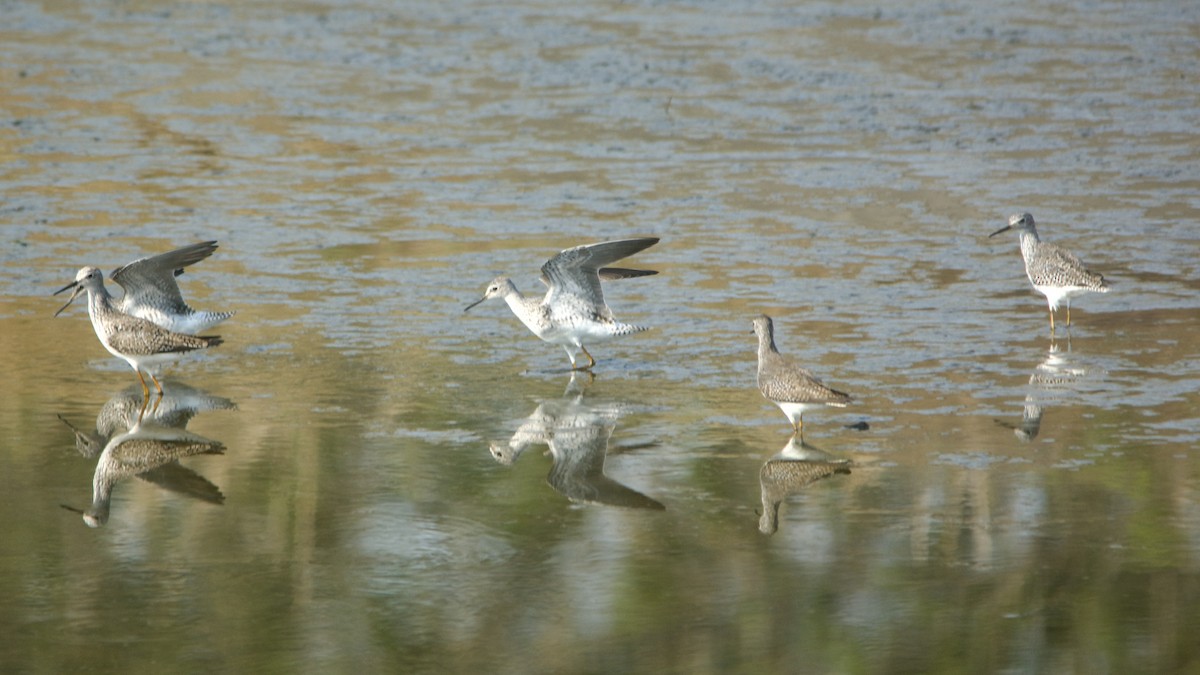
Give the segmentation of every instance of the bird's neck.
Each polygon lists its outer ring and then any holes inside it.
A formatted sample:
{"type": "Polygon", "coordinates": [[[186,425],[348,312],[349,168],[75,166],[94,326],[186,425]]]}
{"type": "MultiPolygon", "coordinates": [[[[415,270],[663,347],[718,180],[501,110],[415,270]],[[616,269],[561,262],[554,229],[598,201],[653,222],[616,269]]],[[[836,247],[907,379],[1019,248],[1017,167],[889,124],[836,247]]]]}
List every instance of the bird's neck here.
{"type": "Polygon", "coordinates": [[[532,331],[540,335],[540,328],[537,321],[539,314],[543,311],[540,303],[537,299],[527,298],[515,287],[511,287],[503,297],[505,301],[516,316],[532,331]]]}
{"type": "Polygon", "coordinates": [[[1027,260],[1033,255],[1040,243],[1040,239],[1035,231],[1022,231],[1019,236],[1020,246],[1023,255],[1027,260]]]}
{"type": "Polygon", "coordinates": [[[115,311],[112,300],[112,296],[103,285],[96,288],[87,288],[89,314],[93,317],[99,316],[108,312],[115,311]]]}
{"type": "Polygon", "coordinates": [[[778,516],[780,501],[773,499],[765,493],[762,496],[762,511],[759,526],[760,531],[766,534],[774,534],[778,529],[778,516]]]}
{"type": "Polygon", "coordinates": [[[760,337],[759,343],[758,354],[760,362],[772,354],[779,354],[773,340],[773,333],[768,331],[760,337]]]}
{"type": "Polygon", "coordinates": [[[108,330],[103,318],[118,311],[113,304],[111,296],[103,286],[97,289],[88,288],[88,313],[95,332],[103,343],[108,330]]]}
{"type": "Polygon", "coordinates": [[[520,315],[525,313],[526,299],[522,293],[514,287],[510,286],[502,298],[507,304],[516,314],[520,315]]]}

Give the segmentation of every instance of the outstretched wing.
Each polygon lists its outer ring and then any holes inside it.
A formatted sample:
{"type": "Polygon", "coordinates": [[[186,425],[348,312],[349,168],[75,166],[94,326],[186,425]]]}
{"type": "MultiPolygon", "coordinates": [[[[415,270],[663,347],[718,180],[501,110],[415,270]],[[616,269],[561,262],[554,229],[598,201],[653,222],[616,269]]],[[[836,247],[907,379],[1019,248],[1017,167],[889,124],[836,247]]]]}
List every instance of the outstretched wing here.
{"type": "MultiPolygon", "coordinates": [[[[543,281],[550,289],[545,299],[546,304],[553,306],[568,304],[587,309],[603,318],[612,319],[612,314],[604,300],[600,282],[601,270],[604,266],[634,254],[659,242],[659,238],[635,238],[580,246],[564,250],[547,261],[541,268],[543,281]]],[[[644,276],[643,271],[612,268],[604,270],[605,278],[625,278],[633,276],[644,276]]]]}
{"type": "Polygon", "coordinates": [[[187,314],[193,311],[183,299],[175,277],[183,273],[183,268],[209,257],[218,247],[214,240],[191,245],[158,255],[138,259],[115,270],[109,277],[123,288],[125,295],[120,301],[126,313],[137,307],[152,307],[171,314],[187,314]]]}
{"type": "Polygon", "coordinates": [[[621,268],[613,268],[607,267],[599,269],[598,274],[601,281],[609,281],[630,278],[649,276],[658,274],[657,270],[644,270],[621,268]]]}

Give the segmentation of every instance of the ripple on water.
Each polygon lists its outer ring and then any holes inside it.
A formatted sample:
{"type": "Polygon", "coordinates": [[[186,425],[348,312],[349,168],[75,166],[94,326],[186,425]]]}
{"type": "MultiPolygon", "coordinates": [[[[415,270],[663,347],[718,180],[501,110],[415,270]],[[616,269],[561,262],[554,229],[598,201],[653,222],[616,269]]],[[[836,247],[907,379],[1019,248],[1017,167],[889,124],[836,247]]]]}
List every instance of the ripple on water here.
{"type": "Polygon", "coordinates": [[[473,521],[451,516],[440,516],[420,513],[411,502],[394,502],[390,504],[377,503],[357,520],[356,549],[369,560],[367,582],[371,592],[387,595],[408,594],[417,588],[436,597],[451,596],[463,587],[463,581],[482,568],[501,565],[516,555],[516,548],[497,530],[473,521]]]}

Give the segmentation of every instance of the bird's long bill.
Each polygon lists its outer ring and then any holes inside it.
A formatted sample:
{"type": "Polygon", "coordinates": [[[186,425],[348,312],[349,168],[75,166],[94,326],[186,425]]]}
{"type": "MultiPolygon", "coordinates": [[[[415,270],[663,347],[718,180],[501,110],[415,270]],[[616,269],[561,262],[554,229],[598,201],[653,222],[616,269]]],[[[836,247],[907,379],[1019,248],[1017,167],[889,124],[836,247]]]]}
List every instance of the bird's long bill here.
{"type": "Polygon", "coordinates": [[[488,299],[486,296],[471,304],[464,309],[464,313],[488,299]]]}
{"type": "Polygon", "coordinates": [[[74,291],[66,303],[60,309],[55,312],[54,317],[56,317],[70,305],[76,297],[80,294],[83,289],[76,281],[71,283],[53,294],[57,295],[70,288],[74,287],[74,291]]]}
{"type": "Polygon", "coordinates": [[[989,238],[993,237],[1004,232],[1009,231],[1013,227],[1010,225],[1006,225],[1006,226],[990,234],[989,238]]]}

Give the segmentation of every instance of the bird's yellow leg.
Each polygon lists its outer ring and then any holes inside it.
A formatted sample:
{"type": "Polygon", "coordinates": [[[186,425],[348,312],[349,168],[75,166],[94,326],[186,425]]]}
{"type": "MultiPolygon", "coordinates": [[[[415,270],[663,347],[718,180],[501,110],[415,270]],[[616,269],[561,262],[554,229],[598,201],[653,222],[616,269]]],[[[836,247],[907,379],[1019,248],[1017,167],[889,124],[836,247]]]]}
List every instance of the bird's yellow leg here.
{"type": "Polygon", "coordinates": [[[590,370],[596,363],[595,359],[590,354],[582,344],[580,348],[583,354],[587,357],[589,362],[587,366],[579,367],[578,366],[573,369],[578,370],[590,370]]]}
{"type": "Polygon", "coordinates": [[[149,394],[149,390],[144,380],[144,378],[140,370],[141,369],[134,369],[138,377],[143,390],[143,398],[148,399],[149,394]]]}
{"type": "Polygon", "coordinates": [[[148,372],[156,388],[158,396],[162,397],[164,393],[163,389],[161,385],[153,373],[148,372]]]}
{"type": "Polygon", "coordinates": [[[1053,337],[1055,333],[1054,319],[1054,315],[1053,310],[1050,310],[1050,318],[1051,336],[1053,337]]]}
{"type": "Polygon", "coordinates": [[[1068,328],[1071,324],[1070,313],[1070,306],[1069,302],[1068,302],[1066,310],[1066,325],[1068,328]]]}

